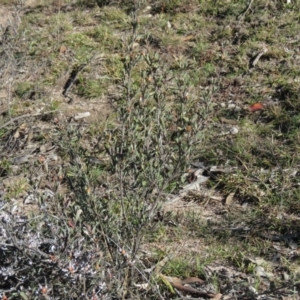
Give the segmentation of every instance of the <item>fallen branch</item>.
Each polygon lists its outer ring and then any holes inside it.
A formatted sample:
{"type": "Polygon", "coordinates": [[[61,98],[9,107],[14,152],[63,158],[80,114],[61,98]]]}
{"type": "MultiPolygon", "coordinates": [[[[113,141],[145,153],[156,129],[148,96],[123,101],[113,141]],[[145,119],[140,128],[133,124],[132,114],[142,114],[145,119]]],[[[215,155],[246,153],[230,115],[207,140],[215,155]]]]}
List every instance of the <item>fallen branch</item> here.
{"type": "Polygon", "coordinates": [[[46,115],[52,113],[54,113],[54,111],[50,111],[46,112],[42,112],[34,114],[27,114],[23,115],[13,118],[1,125],[0,124],[0,129],[4,128],[10,124],[21,119],[29,117],[34,117],[46,115]]]}

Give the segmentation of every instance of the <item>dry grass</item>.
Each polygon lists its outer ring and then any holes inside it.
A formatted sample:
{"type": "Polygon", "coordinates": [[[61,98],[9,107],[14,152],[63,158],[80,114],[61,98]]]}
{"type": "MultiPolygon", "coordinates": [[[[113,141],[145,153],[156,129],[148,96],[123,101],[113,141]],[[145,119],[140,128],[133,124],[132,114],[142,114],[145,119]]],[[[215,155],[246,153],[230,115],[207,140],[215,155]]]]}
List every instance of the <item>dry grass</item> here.
{"type": "Polygon", "coordinates": [[[2,216],[18,222],[22,214],[26,219],[26,230],[3,225],[3,239],[10,247],[0,246],[8,272],[8,248],[22,256],[32,255],[32,249],[21,247],[22,231],[31,236],[38,232],[52,242],[39,242],[34,257],[35,267],[22,284],[23,290],[14,281],[25,275],[17,272],[7,277],[3,270],[0,281],[7,280],[8,284],[0,284],[0,291],[11,299],[36,299],[33,293],[43,293],[42,287],[49,286],[48,299],[76,298],[84,289],[85,297],[144,298],[182,298],[184,293],[174,289],[165,282],[144,272],[168,256],[168,261],[160,272],[166,276],[206,278],[208,288],[227,296],[248,299],[285,299],[299,293],[299,147],[299,28],[298,1],[274,1],[187,1],[113,1],[108,5],[102,1],[64,1],[3,1],[0,10],[1,39],[0,116],[1,160],[0,164],[2,216]],[[72,281],[79,279],[67,267],[76,248],[90,257],[93,273],[84,286],[80,283],[72,295],[68,294],[72,281]],[[208,180],[196,191],[181,197],[182,188],[198,180],[188,164],[202,162],[203,174],[208,180]],[[58,262],[54,269],[47,267],[50,282],[38,276],[39,254],[44,259],[48,254],[55,255],[58,262]],[[54,275],[67,269],[69,276],[61,287],[54,275]],[[139,290],[133,283],[141,284],[147,282],[152,288],[139,290]],[[102,295],[96,280],[107,283],[102,295]],[[261,103],[264,107],[255,111],[251,105],[261,103]],[[9,230],[18,237],[12,240],[6,235],[9,230]],[[106,272],[113,274],[114,279],[109,281],[106,272]],[[89,117],[81,118],[79,114],[87,112],[89,117]],[[86,246],[81,246],[80,238],[86,241],[86,246]],[[268,274],[257,273],[261,267],[268,274]],[[136,260],[136,270],[130,264],[136,260]]]}

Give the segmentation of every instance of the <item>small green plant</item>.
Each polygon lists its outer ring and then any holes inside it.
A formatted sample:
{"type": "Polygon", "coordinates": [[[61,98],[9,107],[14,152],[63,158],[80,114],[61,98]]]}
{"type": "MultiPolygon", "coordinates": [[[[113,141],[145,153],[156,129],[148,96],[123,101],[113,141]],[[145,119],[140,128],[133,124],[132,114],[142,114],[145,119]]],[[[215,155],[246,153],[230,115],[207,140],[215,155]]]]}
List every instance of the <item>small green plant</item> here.
{"type": "Polygon", "coordinates": [[[12,199],[10,198],[15,198],[25,194],[30,188],[30,186],[27,179],[22,177],[16,177],[18,178],[6,179],[5,184],[7,191],[5,195],[5,198],[8,200],[12,199]]]}
{"type": "Polygon", "coordinates": [[[59,107],[61,104],[61,102],[57,101],[51,101],[50,108],[51,111],[56,111],[59,107]]]}
{"type": "Polygon", "coordinates": [[[103,94],[105,90],[100,86],[104,83],[100,80],[97,80],[85,78],[82,74],[78,78],[78,82],[76,88],[79,95],[84,97],[87,98],[94,98],[101,97],[103,94]]]}
{"type": "Polygon", "coordinates": [[[22,98],[29,94],[33,89],[33,84],[30,82],[22,82],[18,84],[17,85],[14,90],[15,95],[21,98],[22,98]]]}
{"type": "MultiPolygon", "coordinates": [[[[2,161],[1,159],[0,166],[0,177],[5,177],[10,174],[11,170],[11,162],[9,160],[5,159],[3,159],[2,161]]],[[[0,136],[1,138],[1,133],[0,136]]]]}

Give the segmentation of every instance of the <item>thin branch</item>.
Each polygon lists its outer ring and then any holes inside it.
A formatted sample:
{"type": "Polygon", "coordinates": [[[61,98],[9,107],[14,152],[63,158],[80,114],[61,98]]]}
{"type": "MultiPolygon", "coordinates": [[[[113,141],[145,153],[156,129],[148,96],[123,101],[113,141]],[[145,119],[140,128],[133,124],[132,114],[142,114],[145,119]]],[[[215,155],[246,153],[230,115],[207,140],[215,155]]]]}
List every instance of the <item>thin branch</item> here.
{"type": "Polygon", "coordinates": [[[23,115],[13,118],[1,125],[0,124],[0,129],[4,128],[14,122],[24,118],[33,117],[41,116],[45,115],[56,112],[54,111],[49,111],[45,112],[42,112],[34,114],[27,114],[23,115]]]}
{"type": "Polygon", "coordinates": [[[245,16],[251,8],[252,3],[253,5],[253,0],[250,0],[250,1],[247,7],[243,13],[239,15],[239,22],[241,22],[244,18],[245,16]]]}

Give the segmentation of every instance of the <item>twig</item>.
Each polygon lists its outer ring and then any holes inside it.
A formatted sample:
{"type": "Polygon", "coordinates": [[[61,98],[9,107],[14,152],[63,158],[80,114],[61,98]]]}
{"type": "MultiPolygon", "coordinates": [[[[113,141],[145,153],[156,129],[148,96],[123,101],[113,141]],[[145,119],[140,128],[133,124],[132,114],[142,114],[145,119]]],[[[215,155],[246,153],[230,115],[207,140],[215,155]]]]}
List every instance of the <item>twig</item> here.
{"type": "Polygon", "coordinates": [[[239,22],[241,22],[244,18],[245,16],[251,8],[251,6],[253,2],[253,0],[250,0],[250,1],[247,7],[244,12],[240,14],[239,18],[239,22]]]}
{"type": "Polygon", "coordinates": [[[69,99],[69,101],[68,103],[72,102],[73,100],[68,94],[69,92],[73,86],[80,72],[82,72],[84,68],[88,66],[96,56],[97,52],[95,52],[88,60],[87,62],[80,65],[74,68],[73,69],[71,72],[69,77],[63,88],[63,90],[62,95],[67,98],[69,99]]]}
{"type": "Polygon", "coordinates": [[[251,59],[250,58],[249,64],[249,68],[251,68],[255,67],[255,66],[258,62],[261,57],[265,54],[266,54],[268,50],[267,49],[265,46],[264,49],[256,55],[251,59]]]}
{"type": "Polygon", "coordinates": [[[11,119],[5,123],[1,125],[0,124],[0,129],[1,129],[5,127],[14,122],[24,118],[30,117],[34,117],[38,116],[45,115],[56,112],[54,111],[47,111],[49,112],[44,112],[33,114],[27,114],[16,117],[11,119]]]}

